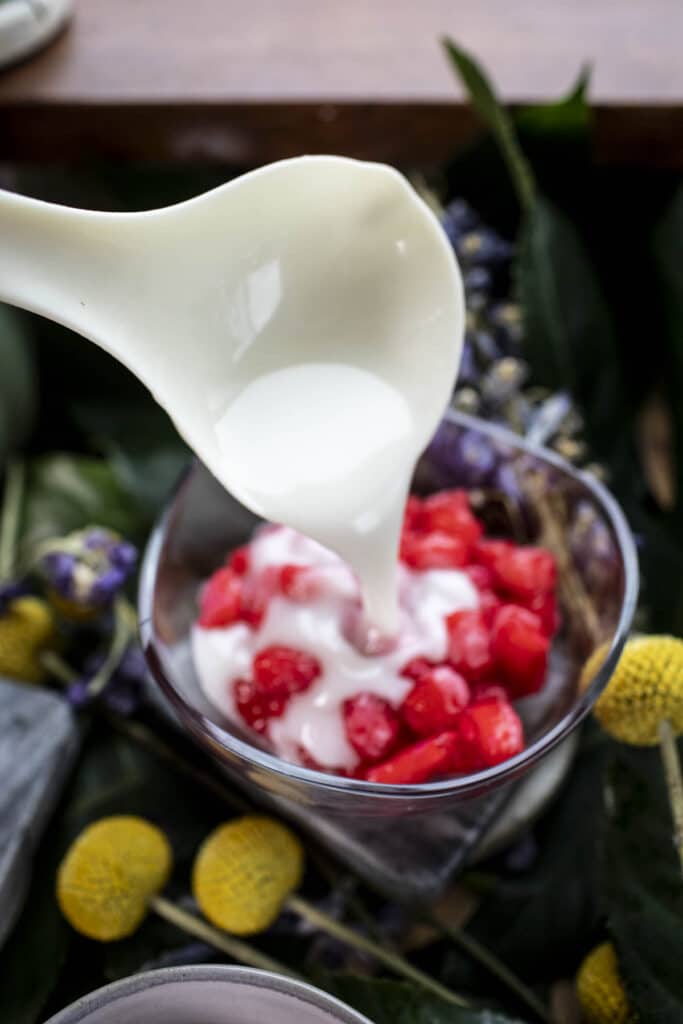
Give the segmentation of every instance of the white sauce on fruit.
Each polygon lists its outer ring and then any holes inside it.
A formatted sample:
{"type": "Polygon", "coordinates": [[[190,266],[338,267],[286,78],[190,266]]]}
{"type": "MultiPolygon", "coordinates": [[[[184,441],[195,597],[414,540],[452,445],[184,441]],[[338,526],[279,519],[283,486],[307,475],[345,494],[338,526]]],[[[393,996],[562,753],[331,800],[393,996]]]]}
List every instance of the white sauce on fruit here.
{"type": "Polygon", "coordinates": [[[406,662],[418,657],[443,662],[447,652],[445,617],[453,611],[478,607],[477,591],[465,573],[455,570],[433,570],[414,572],[401,564],[397,566],[400,628],[391,648],[368,657],[349,638],[361,634],[360,588],[350,569],[336,555],[288,527],[267,527],[257,535],[249,550],[252,568],[260,570],[272,565],[297,564],[312,566],[320,593],[303,604],[278,595],[272,598],[261,626],[254,630],[241,622],[225,628],[204,629],[196,624],[192,636],[194,661],[203,690],[212,703],[230,718],[240,720],[232,698],[232,685],[236,678],[250,678],[253,655],[268,645],[281,644],[297,648],[316,657],[324,670],[309,690],[292,698],[281,718],[271,719],[267,736],[278,756],[299,762],[301,747],[322,767],[354,769],[359,759],[346,740],[341,713],[342,701],[361,692],[375,693],[398,707],[414,683],[399,674],[406,662]]]}

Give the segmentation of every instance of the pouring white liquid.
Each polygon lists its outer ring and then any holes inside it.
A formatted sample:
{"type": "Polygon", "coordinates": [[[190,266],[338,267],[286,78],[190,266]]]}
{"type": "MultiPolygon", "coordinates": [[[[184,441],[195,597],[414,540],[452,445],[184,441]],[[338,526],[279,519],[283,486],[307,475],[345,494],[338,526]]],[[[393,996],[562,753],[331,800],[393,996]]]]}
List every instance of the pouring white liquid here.
{"type": "Polygon", "coordinates": [[[184,204],[150,213],[117,215],[68,210],[0,192],[0,298],[51,317],[97,342],[132,369],[171,415],[180,433],[221,482],[256,513],[299,529],[344,557],[361,578],[368,617],[384,632],[396,626],[396,558],[401,513],[414,463],[438,424],[456,377],[464,327],[464,302],[459,272],[451,249],[436,218],[399,173],[385,166],[332,157],[306,157],[270,165],[184,204]]]}
{"type": "Polygon", "coordinates": [[[415,425],[410,408],[401,393],[380,377],[350,365],[302,363],[256,378],[240,393],[216,425],[219,441],[229,463],[231,484],[249,498],[247,503],[273,521],[297,525],[299,530],[337,552],[355,569],[361,580],[368,620],[383,631],[392,632],[397,625],[396,580],[398,539],[407,490],[416,454],[415,425]]]}

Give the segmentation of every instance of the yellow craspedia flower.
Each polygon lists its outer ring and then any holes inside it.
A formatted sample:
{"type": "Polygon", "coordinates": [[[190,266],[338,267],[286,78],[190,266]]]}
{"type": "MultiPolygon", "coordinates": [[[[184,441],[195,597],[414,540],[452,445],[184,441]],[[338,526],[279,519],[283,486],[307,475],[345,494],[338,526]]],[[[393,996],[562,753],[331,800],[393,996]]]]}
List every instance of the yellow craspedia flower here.
{"type": "MultiPolygon", "coordinates": [[[[619,741],[640,746],[650,746],[659,743],[658,723],[665,718],[669,721],[676,735],[683,733],[683,640],[668,636],[643,636],[630,639],[627,643],[613,675],[594,708],[594,713],[604,729],[619,741]]],[[[584,667],[581,680],[585,687],[604,660],[607,648],[603,646],[593,653],[584,667]]]]}
{"type": "Polygon", "coordinates": [[[133,933],[146,915],[150,899],[164,887],[172,869],[172,852],[167,839],[159,829],[143,819],[132,816],[112,816],[100,820],[87,827],[70,846],[58,870],[56,893],[61,911],[75,929],[88,937],[102,942],[119,940],[133,933]]]}
{"type": "Polygon", "coordinates": [[[53,643],[56,637],[54,616],[47,603],[39,598],[31,596],[22,596],[12,600],[0,615],[0,675],[13,679],[29,682],[41,682],[47,674],[40,661],[40,654],[53,643]]]}
{"type": "Polygon", "coordinates": [[[55,611],[65,620],[69,622],[80,623],[86,623],[96,620],[102,613],[102,609],[82,604],[74,600],[64,597],[53,588],[47,590],[47,597],[50,604],[55,611]]]}
{"type": "Polygon", "coordinates": [[[595,948],[582,963],[577,976],[577,993],[587,1024],[632,1024],[636,1019],[630,1011],[624,989],[618,971],[618,965],[615,950],[611,943],[606,942],[595,948]]]}
{"type": "Polygon", "coordinates": [[[266,929],[278,916],[286,898],[301,882],[304,866],[304,851],[299,841],[289,829],[268,817],[248,815],[218,827],[203,843],[194,862],[192,882],[195,899],[205,916],[216,926],[238,935],[254,934],[266,929]]]}

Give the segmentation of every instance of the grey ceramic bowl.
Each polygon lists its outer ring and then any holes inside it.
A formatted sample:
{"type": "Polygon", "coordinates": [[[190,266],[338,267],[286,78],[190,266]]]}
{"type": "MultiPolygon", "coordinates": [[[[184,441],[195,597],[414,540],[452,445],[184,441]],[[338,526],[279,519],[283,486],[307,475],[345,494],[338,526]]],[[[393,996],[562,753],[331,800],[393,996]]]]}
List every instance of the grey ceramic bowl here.
{"type": "Polygon", "coordinates": [[[138,974],[95,991],[53,1016],[46,1024],[271,1024],[370,1024],[368,1020],[336,999],[305,983],[265,972],[236,967],[207,965],[171,968],[138,974]]]}

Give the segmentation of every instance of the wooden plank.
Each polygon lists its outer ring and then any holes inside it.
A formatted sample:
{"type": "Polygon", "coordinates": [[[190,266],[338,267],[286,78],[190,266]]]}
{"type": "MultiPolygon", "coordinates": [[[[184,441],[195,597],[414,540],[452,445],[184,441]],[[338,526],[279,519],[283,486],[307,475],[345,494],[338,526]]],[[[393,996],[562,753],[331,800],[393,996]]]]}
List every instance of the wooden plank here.
{"type": "Polygon", "coordinates": [[[327,150],[418,163],[437,161],[473,131],[473,121],[439,46],[438,37],[449,33],[475,51],[492,73],[505,100],[511,103],[550,99],[565,91],[586,59],[594,64],[593,96],[598,110],[598,142],[606,158],[638,156],[656,163],[683,164],[683,62],[680,58],[683,12],[681,0],[576,0],[570,5],[539,0],[488,0],[484,5],[458,0],[248,0],[77,0],[75,24],[40,57],[0,75],[0,157],[5,158],[67,158],[113,156],[183,160],[197,157],[249,164],[294,152],[327,150]]]}

